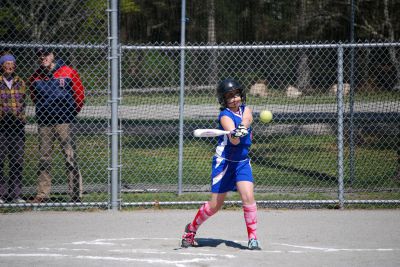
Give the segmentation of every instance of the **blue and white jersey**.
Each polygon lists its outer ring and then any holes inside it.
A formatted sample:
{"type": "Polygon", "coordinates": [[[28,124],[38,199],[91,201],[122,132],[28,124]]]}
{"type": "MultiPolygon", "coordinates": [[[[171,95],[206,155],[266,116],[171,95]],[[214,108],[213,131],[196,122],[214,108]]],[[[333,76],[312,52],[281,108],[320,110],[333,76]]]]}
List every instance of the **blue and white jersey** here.
{"type": "MultiPolygon", "coordinates": [[[[237,145],[232,144],[229,139],[227,135],[223,135],[218,137],[218,144],[216,148],[216,152],[215,156],[231,161],[240,161],[248,159],[248,155],[249,151],[252,141],[252,130],[250,126],[249,130],[249,134],[245,136],[240,138],[240,143],[237,145]]],[[[223,130],[221,123],[221,119],[223,116],[227,116],[232,119],[236,129],[242,121],[243,115],[245,109],[245,105],[241,105],[237,114],[233,112],[228,108],[226,108],[220,112],[218,119],[219,125],[219,129],[223,130]]]]}

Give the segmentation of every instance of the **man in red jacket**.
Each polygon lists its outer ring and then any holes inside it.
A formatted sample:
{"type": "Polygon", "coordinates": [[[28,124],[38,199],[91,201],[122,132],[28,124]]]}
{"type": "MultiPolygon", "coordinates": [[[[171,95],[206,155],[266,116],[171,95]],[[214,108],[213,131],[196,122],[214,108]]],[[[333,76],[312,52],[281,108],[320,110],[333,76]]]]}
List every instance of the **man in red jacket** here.
{"type": "Polygon", "coordinates": [[[82,177],[76,161],[75,144],[72,131],[72,127],[77,115],[82,109],[84,102],[84,89],[78,72],[74,69],[66,65],[60,60],[55,60],[55,54],[52,50],[46,49],[41,49],[37,52],[40,62],[40,68],[29,78],[31,97],[34,103],[39,134],[39,149],[40,155],[38,192],[32,203],[40,203],[48,201],[51,189],[51,168],[53,144],[56,137],[59,140],[66,163],[66,167],[69,184],[69,193],[73,202],[80,202],[82,195],[82,177]]]}

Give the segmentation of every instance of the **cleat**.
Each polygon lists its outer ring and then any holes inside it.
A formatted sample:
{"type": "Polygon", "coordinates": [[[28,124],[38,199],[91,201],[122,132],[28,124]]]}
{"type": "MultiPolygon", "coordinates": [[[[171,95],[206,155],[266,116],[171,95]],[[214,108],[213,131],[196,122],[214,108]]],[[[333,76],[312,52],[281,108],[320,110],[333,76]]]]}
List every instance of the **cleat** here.
{"type": "Polygon", "coordinates": [[[185,231],[183,235],[182,234],[181,247],[185,248],[198,246],[198,244],[195,240],[195,238],[196,232],[190,231],[189,229],[189,225],[191,224],[187,224],[185,228],[185,231]]]}
{"type": "Polygon", "coordinates": [[[248,242],[248,249],[251,250],[261,250],[260,244],[259,243],[257,239],[252,238],[252,240],[251,238],[248,242]]]}

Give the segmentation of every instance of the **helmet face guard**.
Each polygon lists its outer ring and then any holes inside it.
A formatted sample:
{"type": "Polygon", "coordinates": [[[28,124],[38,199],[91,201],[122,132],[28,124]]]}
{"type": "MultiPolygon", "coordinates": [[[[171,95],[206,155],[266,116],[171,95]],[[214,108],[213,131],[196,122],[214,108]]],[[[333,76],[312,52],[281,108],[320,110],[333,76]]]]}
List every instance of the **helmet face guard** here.
{"type": "Polygon", "coordinates": [[[219,103],[221,106],[221,108],[226,108],[226,104],[225,100],[224,95],[232,91],[239,90],[240,96],[243,103],[245,103],[246,97],[245,91],[244,90],[242,86],[236,80],[229,78],[224,80],[223,80],[218,84],[217,89],[217,95],[219,103]]]}

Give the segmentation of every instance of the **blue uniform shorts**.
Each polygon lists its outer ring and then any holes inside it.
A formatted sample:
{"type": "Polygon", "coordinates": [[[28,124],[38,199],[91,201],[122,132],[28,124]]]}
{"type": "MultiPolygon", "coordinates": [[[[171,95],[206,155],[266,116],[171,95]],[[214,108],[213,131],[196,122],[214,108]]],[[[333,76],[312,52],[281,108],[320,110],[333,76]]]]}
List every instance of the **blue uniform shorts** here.
{"type": "Polygon", "coordinates": [[[252,171],[250,163],[250,159],[238,162],[228,161],[224,159],[214,156],[212,161],[211,184],[211,193],[224,193],[230,191],[237,191],[236,183],[240,181],[245,181],[254,182],[252,171]]]}

